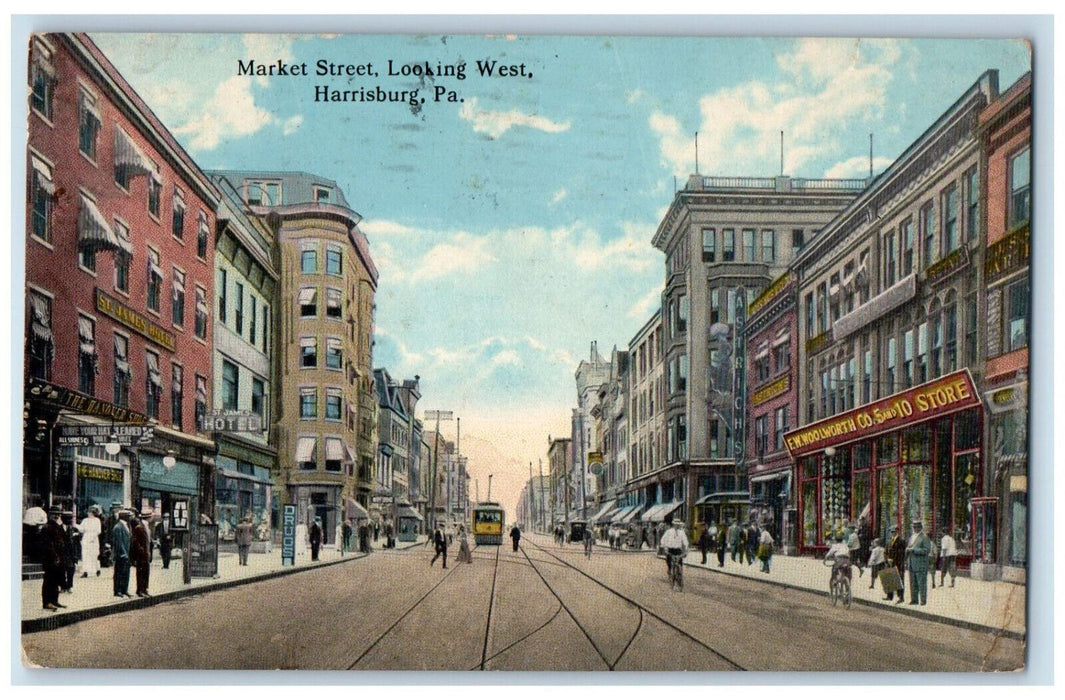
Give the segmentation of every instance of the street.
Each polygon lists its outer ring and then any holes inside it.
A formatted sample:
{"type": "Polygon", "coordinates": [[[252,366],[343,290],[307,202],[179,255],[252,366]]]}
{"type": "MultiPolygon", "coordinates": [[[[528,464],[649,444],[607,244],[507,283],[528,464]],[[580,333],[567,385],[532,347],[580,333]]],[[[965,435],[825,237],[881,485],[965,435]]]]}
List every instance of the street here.
{"type": "Polygon", "coordinates": [[[670,592],[663,561],[648,553],[623,553],[597,549],[589,560],[578,545],[557,546],[546,536],[525,536],[517,553],[509,545],[475,547],[472,565],[458,564],[451,549],[448,569],[430,565],[431,548],[378,552],[369,557],[93,619],[50,631],[22,635],[28,665],[81,668],[407,670],[535,670],[539,671],[674,670],[713,671],[757,670],[856,671],[997,671],[1023,668],[1024,642],[859,605],[834,608],[824,596],[752,580],[729,577],[687,566],[684,592],[670,592]],[[117,646],[108,640],[129,640],[117,646]]]}

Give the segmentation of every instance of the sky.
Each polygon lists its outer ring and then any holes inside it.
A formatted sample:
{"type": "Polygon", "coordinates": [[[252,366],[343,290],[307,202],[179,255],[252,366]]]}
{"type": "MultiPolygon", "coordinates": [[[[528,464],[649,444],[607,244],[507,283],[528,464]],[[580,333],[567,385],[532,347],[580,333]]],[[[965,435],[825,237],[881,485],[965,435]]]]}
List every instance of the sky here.
{"type": "MultiPolygon", "coordinates": [[[[780,131],[784,132],[783,174],[799,177],[863,177],[869,174],[869,133],[873,134],[873,173],[887,166],[988,69],[997,69],[1002,90],[1031,68],[1027,43],[1007,40],[733,38],[417,35],[111,34],[90,35],[203,169],[302,170],[336,180],[357,213],[379,272],[374,360],[398,379],[421,376],[422,409],[452,410],[461,420],[461,448],[483,498],[492,473],[492,495],[512,511],[522,485],[545,459],[549,436],[568,436],[576,392],[573,373],[594,339],[603,355],[626,344],[657,308],[664,278],[664,256],[649,243],[675,193],[697,166],[703,175],[773,176],[781,173],[780,131]],[[399,102],[315,101],[322,91],[375,92],[409,93],[399,102]],[[316,75],[320,62],[350,66],[355,75],[316,75]],[[510,67],[506,77],[481,75],[477,63],[510,67]],[[271,75],[241,74],[241,66],[276,67],[271,75]],[[306,75],[291,75],[291,65],[306,66],[306,75]]],[[[455,437],[456,422],[441,425],[444,437],[455,437]]]]}

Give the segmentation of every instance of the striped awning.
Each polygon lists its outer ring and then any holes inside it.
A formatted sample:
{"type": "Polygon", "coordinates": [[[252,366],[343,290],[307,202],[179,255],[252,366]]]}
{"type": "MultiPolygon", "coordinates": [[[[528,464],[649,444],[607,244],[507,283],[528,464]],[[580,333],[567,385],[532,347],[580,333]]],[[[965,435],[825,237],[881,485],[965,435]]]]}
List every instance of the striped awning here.
{"type": "Polygon", "coordinates": [[[301,306],[314,304],[316,299],[317,289],[313,287],[308,287],[300,289],[298,296],[298,302],[301,306]]]}
{"type": "Polygon", "coordinates": [[[52,169],[43,161],[37,157],[31,154],[31,162],[34,173],[36,186],[44,191],[51,197],[55,197],[55,187],[52,176],[52,169]]]}
{"type": "Polygon", "coordinates": [[[84,194],[81,194],[81,210],[79,216],[79,250],[95,253],[104,250],[119,251],[132,255],[132,245],[128,240],[124,241],[116,235],[94,202],[84,194]]]}
{"type": "Polygon", "coordinates": [[[156,169],[141,150],[123,130],[115,127],[115,147],[115,168],[122,168],[130,179],[139,175],[153,174],[156,169]]]}
{"type": "Polygon", "coordinates": [[[79,343],[79,349],[82,354],[91,355],[95,355],[95,348],[94,331],[92,321],[87,318],[79,316],[78,321],[79,343]]]}
{"type": "Polygon", "coordinates": [[[151,353],[145,353],[148,375],[148,381],[157,388],[161,390],[162,388],[161,374],[160,374],[158,357],[151,353]]]}
{"type": "Polygon", "coordinates": [[[316,443],[316,438],[312,437],[299,437],[295,453],[295,462],[305,462],[314,461],[314,455],[316,443]]]}
{"type": "Polygon", "coordinates": [[[48,301],[44,298],[35,294],[30,294],[30,300],[31,312],[32,316],[31,323],[31,329],[33,334],[36,339],[42,342],[52,342],[52,337],[51,320],[48,305],[48,301]]]}
{"type": "Polygon", "coordinates": [[[325,440],[326,448],[326,459],[332,461],[343,461],[345,458],[344,446],[342,440],[338,438],[331,438],[327,437],[325,440]]]}

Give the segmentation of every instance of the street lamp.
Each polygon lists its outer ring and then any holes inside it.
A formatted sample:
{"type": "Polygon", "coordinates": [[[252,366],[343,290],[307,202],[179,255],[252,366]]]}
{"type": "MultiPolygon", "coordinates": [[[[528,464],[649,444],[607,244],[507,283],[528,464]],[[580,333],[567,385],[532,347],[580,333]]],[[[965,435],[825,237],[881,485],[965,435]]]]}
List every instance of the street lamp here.
{"type": "Polygon", "coordinates": [[[112,432],[104,446],[105,452],[109,455],[113,457],[119,454],[121,450],[121,445],[118,441],[118,437],[116,433],[112,432]]]}
{"type": "Polygon", "coordinates": [[[836,449],[831,446],[826,447],[824,451],[826,456],[830,458],[834,457],[836,454],[836,449]]]}
{"type": "Polygon", "coordinates": [[[163,457],[162,462],[165,468],[170,469],[174,468],[176,465],[176,459],[173,450],[168,450],[168,454],[163,457]]]}

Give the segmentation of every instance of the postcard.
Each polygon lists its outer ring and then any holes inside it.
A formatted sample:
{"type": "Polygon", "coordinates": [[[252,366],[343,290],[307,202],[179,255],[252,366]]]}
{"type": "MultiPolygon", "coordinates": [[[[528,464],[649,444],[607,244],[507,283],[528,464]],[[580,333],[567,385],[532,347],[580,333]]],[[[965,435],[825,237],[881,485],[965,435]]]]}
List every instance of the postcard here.
{"type": "Polygon", "coordinates": [[[25,174],[21,578],[21,661],[26,669],[461,671],[1024,671],[1029,633],[1029,353],[1032,337],[1032,45],[1020,39],[492,34],[72,33],[31,33],[26,46],[25,149],[15,146],[15,172],[25,174]]]}

